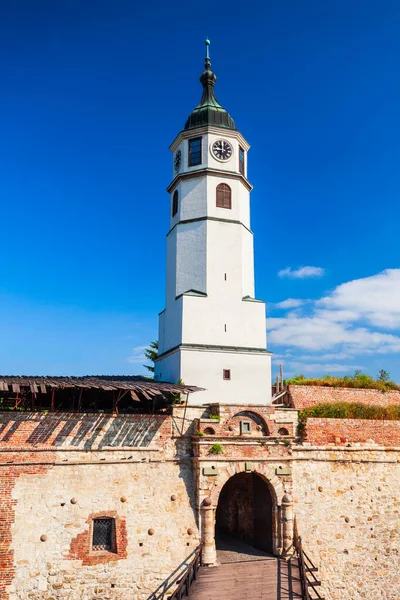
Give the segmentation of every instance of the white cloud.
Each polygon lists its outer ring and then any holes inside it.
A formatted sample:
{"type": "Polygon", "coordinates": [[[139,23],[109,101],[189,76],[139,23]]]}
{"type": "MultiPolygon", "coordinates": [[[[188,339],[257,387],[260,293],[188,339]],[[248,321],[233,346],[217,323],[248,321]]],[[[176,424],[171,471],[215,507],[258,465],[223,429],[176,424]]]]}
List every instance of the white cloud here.
{"type": "MultiPolygon", "coordinates": [[[[400,353],[400,338],[398,334],[400,327],[400,269],[391,269],[370,277],[351,281],[340,285],[329,294],[313,303],[309,303],[307,314],[298,314],[294,311],[281,318],[269,318],[266,323],[269,334],[269,341],[272,346],[306,350],[312,353],[324,351],[332,355],[332,360],[339,359],[339,355],[353,356],[360,354],[400,353]]],[[[310,361],[323,360],[321,356],[309,356],[310,361]]]]}
{"type": "Polygon", "coordinates": [[[270,343],[279,345],[296,347],[315,351],[332,349],[341,345],[351,354],[363,352],[400,352],[400,337],[390,334],[373,331],[365,327],[355,327],[350,323],[342,323],[315,315],[305,317],[289,315],[285,318],[275,318],[268,319],[269,339],[270,343]]]}
{"type": "Polygon", "coordinates": [[[148,346],[140,346],[133,348],[131,356],[127,357],[127,362],[135,364],[141,364],[147,360],[144,354],[144,352],[147,347],[148,346]]]}
{"type": "Polygon", "coordinates": [[[325,374],[323,375],[334,373],[351,373],[355,370],[365,368],[361,365],[344,364],[332,363],[305,363],[297,361],[294,361],[287,364],[289,369],[287,374],[295,374],[293,373],[302,374],[310,373],[315,374],[325,374]]]}
{"type": "Polygon", "coordinates": [[[301,279],[308,278],[321,277],[325,274],[325,269],[319,267],[311,266],[303,266],[293,270],[290,266],[278,272],[278,277],[287,277],[293,279],[301,279]]]}
{"type": "Polygon", "coordinates": [[[307,301],[299,299],[289,298],[281,302],[273,304],[274,309],[275,308],[284,309],[297,308],[303,305],[307,301]]]}
{"type": "Polygon", "coordinates": [[[331,294],[318,302],[319,306],[330,311],[334,317],[338,319],[339,313],[349,316],[347,320],[364,319],[374,326],[390,329],[400,328],[400,269],[388,269],[376,275],[348,282],[338,286],[331,294]]]}

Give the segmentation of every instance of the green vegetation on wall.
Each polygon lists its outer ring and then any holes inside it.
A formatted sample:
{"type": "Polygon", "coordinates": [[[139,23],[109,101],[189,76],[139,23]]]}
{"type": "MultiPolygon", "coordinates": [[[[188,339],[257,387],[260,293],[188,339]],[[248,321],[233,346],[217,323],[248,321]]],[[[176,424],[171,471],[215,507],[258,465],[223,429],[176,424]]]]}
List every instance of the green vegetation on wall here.
{"type": "Polygon", "coordinates": [[[303,410],[299,411],[299,421],[304,422],[310,417],[323,418],[350,419],[391,420],[400,420],[400,405],[395,405],[383,406],[358,403],[337,402],[333,403],[321,403],[303,410]]]}
{"type": "Polygon", "coordinates": [[[285,381],[285,385],[297,385],[320,386],[346,388],[376,389],[384,392],[392,390],[400,390],[400,386],[391,380],[388,372],[384,370],[380,371],[376,379],[358,370],[352,375],[341,377],[328,375],[318,378],[311,377],[307,378],[302,375],[297,375],[292,378],[285,381]]]}

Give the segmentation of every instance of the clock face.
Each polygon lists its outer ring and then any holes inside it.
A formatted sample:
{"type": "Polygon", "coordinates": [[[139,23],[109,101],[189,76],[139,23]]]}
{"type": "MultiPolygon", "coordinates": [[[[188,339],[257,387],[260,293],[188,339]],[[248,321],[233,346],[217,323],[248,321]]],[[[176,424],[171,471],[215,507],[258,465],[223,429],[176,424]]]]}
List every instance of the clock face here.
{"type": "Polygon", "coordinates": [[[175,172],[178,172],[180,168],[181,164],[182,155],[181,150],[179,150],[175,153],[174,160],[174,166],[175,172]]]}
{"type": "Polygon", "coordinates": [[[232,145],[226,140],[221,139],[215,141],[212,145],[212,153],[216,159],[222,161],[226,161],[230,159],[232,155],[233,151],[232,145]]]}

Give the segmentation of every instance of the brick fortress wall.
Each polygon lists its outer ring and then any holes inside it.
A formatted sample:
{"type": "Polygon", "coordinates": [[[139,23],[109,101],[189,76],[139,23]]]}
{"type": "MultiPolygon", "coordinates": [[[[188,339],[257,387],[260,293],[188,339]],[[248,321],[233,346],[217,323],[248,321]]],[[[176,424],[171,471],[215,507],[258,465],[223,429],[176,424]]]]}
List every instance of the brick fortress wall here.
{"type": "Polygon", "coordinates": [[[185,458],[186,450],[173,436],[176,425],[171,416],[124,416],[19,413],[0,413],[0,570],[0,600],[64,598],[70,600],[80,600],[84,597],[120,600],[129,597],[144,600],[157,589],[166,591],[199,543],[195,505],[195,487],[190,459],[185,458]],[[101,516],[114,517],[116,524],[116,551],[93,555],[90,550],[92,519],[101,516]]]}
{"type": "MultiPolygon", "coordinates": [[[[322,581],[322,595],[328,600],[371,600],[397,600],[400,596],[400,578],[398,570],[400,551],[400,422],[356,419],[307,418],[305,444],[293,448],[293,487],[297,524],[306,550],[320,569],[318,576],[322,581]]],[[[290,405],[300,410],[322,403],[348,402],[383,406],[400,405],[400,392],[394,391],[383,393],[377,390],[307,386],[289,386],[290,405]]]]}
{"type": "MultiPolygon", "coordinates": [[[[294,432],[296,410],[290,409],[243,407],[221,407],[219,420],[206,419],[199,408],[175,409],[173,416],[43,415],[32,413],[0,413],[0,500],[2,511],[0,523],[0,596],[1,600],[77,600],[82,598],[120,600],[157,600],[167,593],[199,542],[197,506],[209,495],[215,507],[226,480],[237,473],[257,471],[269,482],[279,504],[285,491],[293,494],[298,527],[307,551],[320,568],[324,597],[328,600],[398,600],[400,585],[399,574],[400,448],[378,446],[360,438],[356,446],[333,446],[329,423],[323,423],[326,446],[320,432],[304,445],[287,445],[278,432],[282,427],[294,432]],[[116,517],[117,552],[101,556],[90,554],[90,526],[96,516],[116,517]],[[240,436],[240,419],[252,421],[251,436],[240,436]],[[210,455],[210,447],[217,441],[221,442],[224,451],[219,455],[210,455]],[[214,434],[191,438],[195,431],[212,427],[214,434]]],[[[387,439],[390,446],[389,433],[395,436],[397,423],[389,422],[387,439]]]]}
{"type": "Polygon", "coordinates": [[[329,444],[342,445],[349,443],[374,443],[385,447],[396,446],[400,447],[400,421],[384,421],[360,419],[308,418],[306,427],[307,441],[312,444],[320,446],[329,444]]]}
{"type": "Polygon", "coordinates": [[[317,449],[312,446],[293,448],[293,492],[297,524],[305,549],[319,569],[316,577],[322,581],[321,595],[327,600],[398,600],[400,596],[400,575],[399,571],[400,545],[400,450],[379,448],[366,444],[355,447],[328,447],[317,449]]]}
{"type": "MultiPolygon", "coordinates": [[[[316,445],[356,443],[364,443],[368,442],[375,443],[381,446],[400,446],[400,422],[389,420],[349,419],[319,418],[307,417],[306,438],[307,442],[316,445]]],[[[378,390],[343,388],[337,388],[318,386],[300,386],[290,385],[288,394],[289,398],[289,405],[299,410],[310,408],[318,404],[334,404],[338,402],[356,403],[380,406],[400,405],[400,391],[382,392],[378,390]]]]}
{"type": "Polygon", "coordinates": [[[324,403],[346,402],[351,403],[359,403],[383,406],[396,405],[400,405],[400,391],[396,391],[382,392],[378,390],[368,389],[338,388],[319,386],[293,385],[289,385],[288,389],[289,401],[289,405],[299,410],[311,407],[317,404],[324,403]]]}

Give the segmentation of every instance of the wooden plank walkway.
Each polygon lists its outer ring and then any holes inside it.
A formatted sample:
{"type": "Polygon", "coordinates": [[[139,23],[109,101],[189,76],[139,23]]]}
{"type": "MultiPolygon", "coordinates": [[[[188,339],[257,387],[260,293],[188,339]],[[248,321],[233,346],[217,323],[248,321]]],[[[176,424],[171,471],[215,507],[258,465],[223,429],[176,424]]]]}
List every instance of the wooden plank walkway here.
{"type": "Polygon", "coordinates": [[[301,590],[296,559],[288,562],[272,557],[261,560],[257,560],[223,564],[215,567],[202,567],[198,573],[198,579],[193,585],[190,592],[189,600],[301,600],[301,590]]]}

